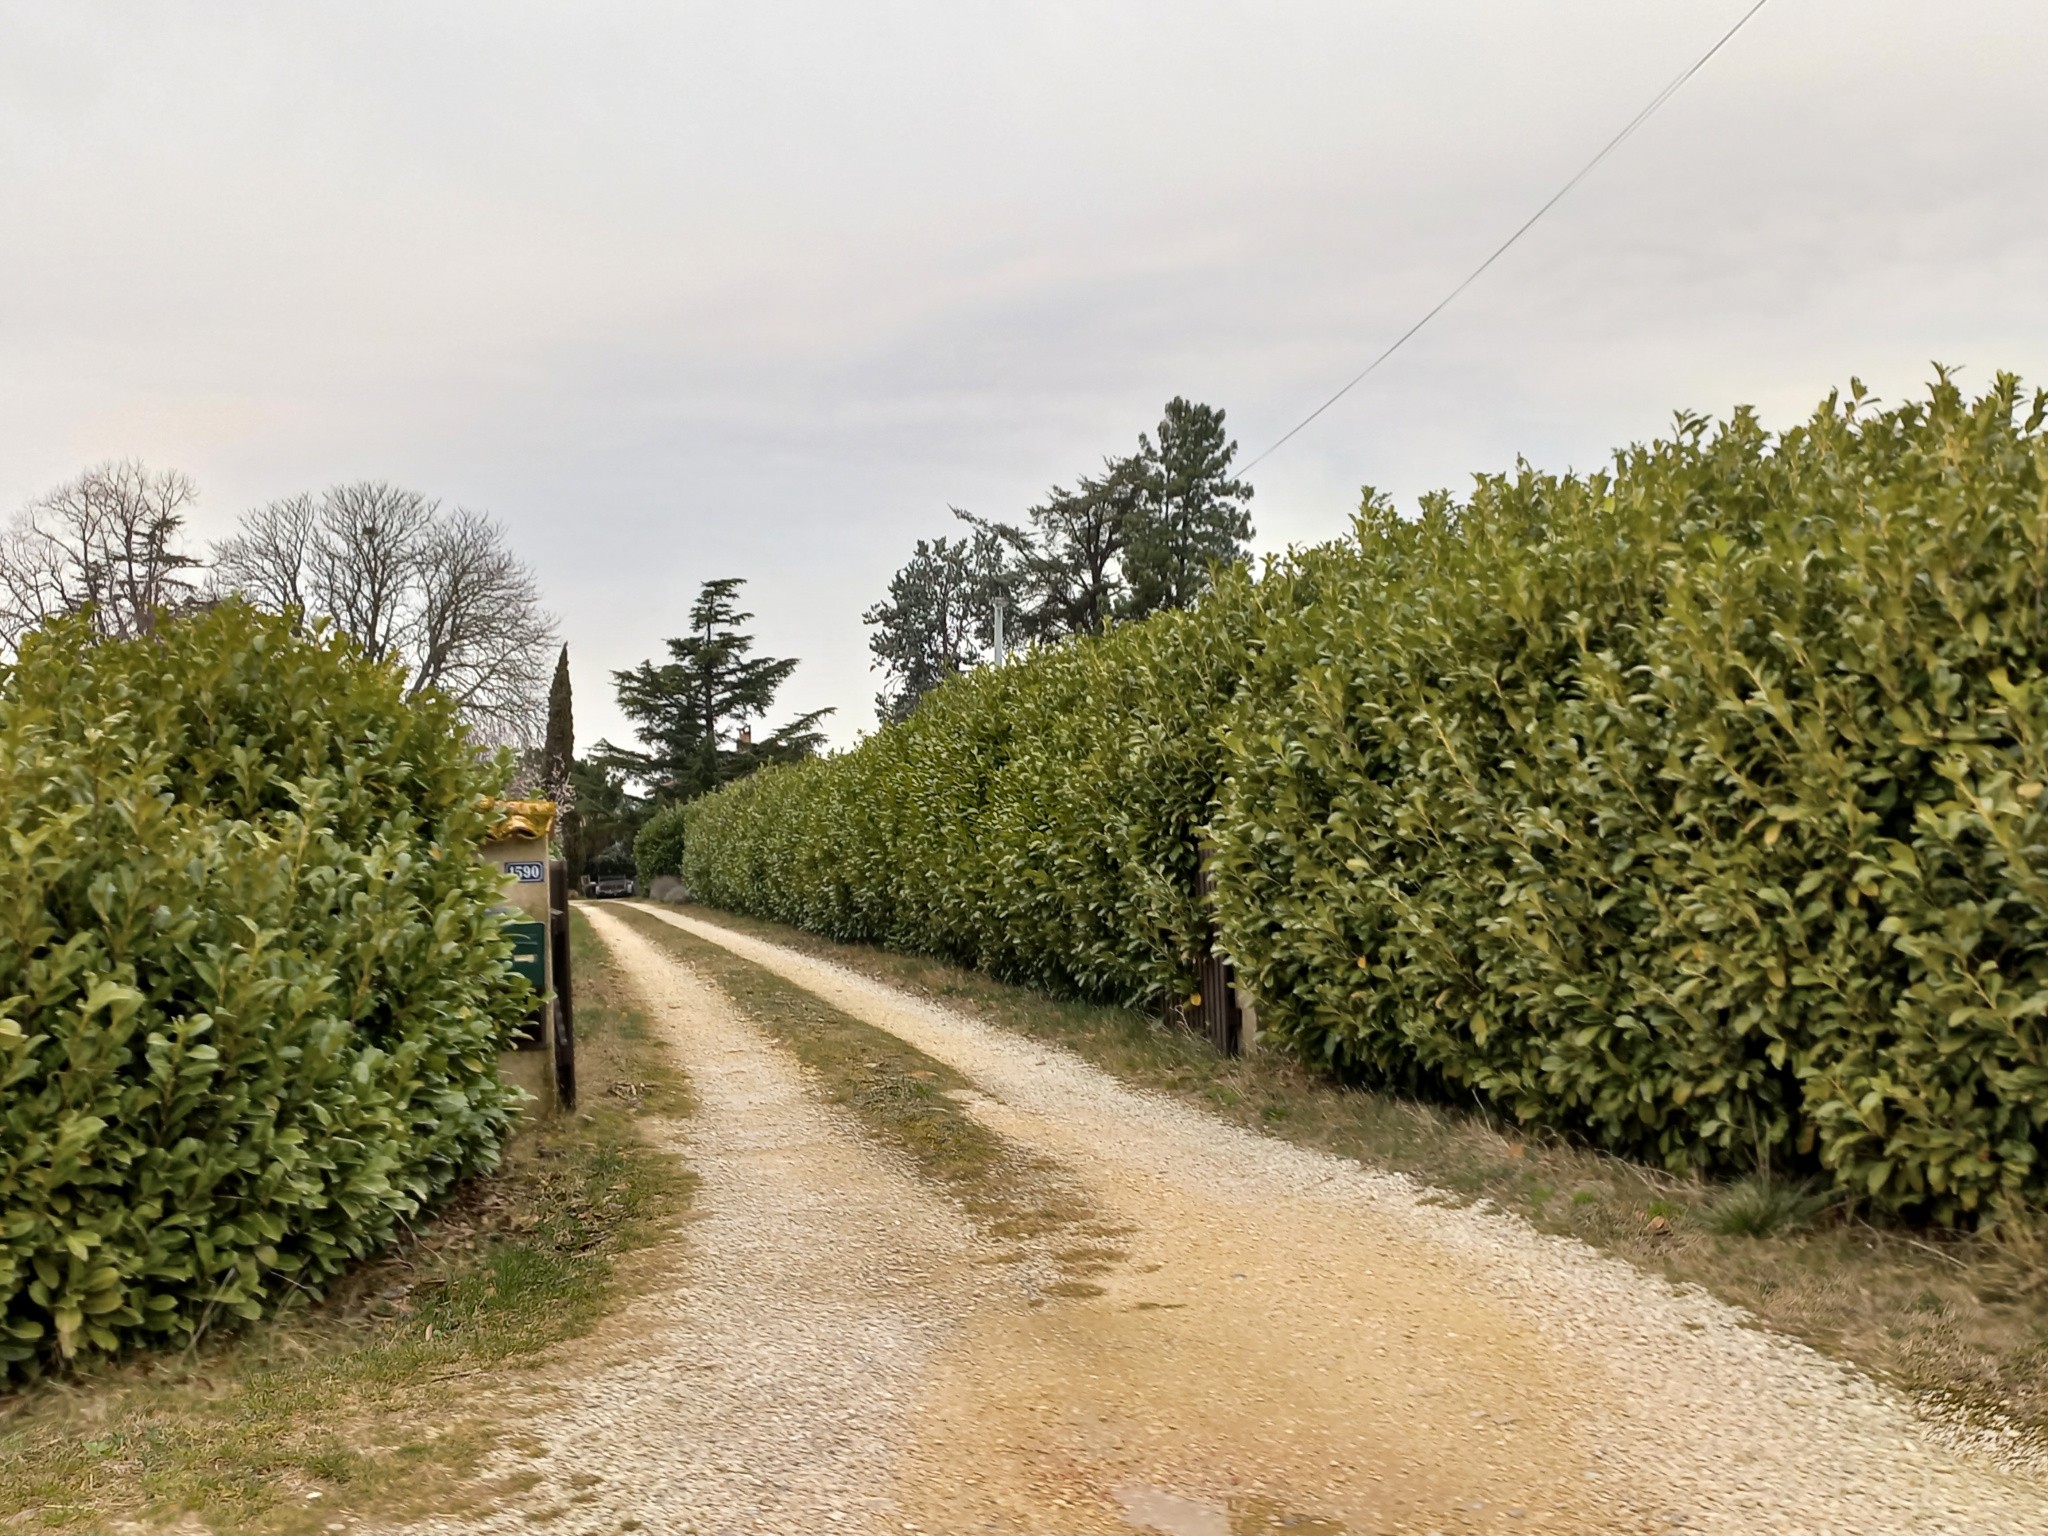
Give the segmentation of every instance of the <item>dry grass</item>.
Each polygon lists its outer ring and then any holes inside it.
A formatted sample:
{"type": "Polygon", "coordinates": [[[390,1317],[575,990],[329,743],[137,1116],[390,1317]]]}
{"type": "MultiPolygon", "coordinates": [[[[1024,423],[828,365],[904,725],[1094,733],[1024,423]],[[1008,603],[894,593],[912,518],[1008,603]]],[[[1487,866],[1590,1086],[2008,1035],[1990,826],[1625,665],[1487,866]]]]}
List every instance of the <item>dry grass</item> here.
{"type": "Polygon", "coordinates": [[[2036,1432],[2048,1431],[2048,1234],[1959,1237],[1875,1227],[1847,1217],[1805,1189],[1749,1181],[1729,1186],[1685,1179],[1494,1122],[1484,1115],[1341,1088],[1274,1054],[1221,1059],[1201,1039],[1136,1012],[1052,998],[932,959],[831,942],[778,925],[693,905],[691,915],[835,961],[1020,1033],[1059,1043],[1127,1082],[1166,1091],[1228,1120],[1293,1142],[1410,1175],[1450,1202],[1485,1201],[1682,1283],[1697,1284],[1779,1330],[1911,1391],[1963,1409],[2000,1415],[2036,1432]]]}
{"type": "Polygon", "coordinates": [[[312,1532],[363,1514],[404,1514],[448,1498],[501,1433],[463,1401],[483,1372],[522,1369],[586,1330],[615,1303],[626,1282],[617,1259],[655,1243],[674,1226],[688,1197],[689,1177],[643,1139],[636,1117],[687,1112],[687,1091],[610,975],[603,953],[579,919],[575,932],[582,1111],[520,1131],[499,1173],[467,1183],[408,1246],[356,1271],[320,1303],[182,1356],[145,1358],[0,1399],[0,1529],[106,1531],[126,1523],[169,1524],[190,1511],[216,1531],[312,1532]]]}

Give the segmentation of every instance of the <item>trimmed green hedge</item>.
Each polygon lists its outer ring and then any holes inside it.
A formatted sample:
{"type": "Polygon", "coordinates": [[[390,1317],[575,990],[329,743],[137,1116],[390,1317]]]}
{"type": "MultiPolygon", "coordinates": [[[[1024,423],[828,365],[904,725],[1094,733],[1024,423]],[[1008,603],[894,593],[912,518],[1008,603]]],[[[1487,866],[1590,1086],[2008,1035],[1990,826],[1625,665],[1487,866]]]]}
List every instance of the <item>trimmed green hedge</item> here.
{"type": "Polygon", "coordinates": [[[1215,791],[1219,754],[1210,732],[1245,666],[1238,622],[1250,612],[1251,582],[1233,572],[1208,606],[1118,629],[1098,643],[1060,647],[1014,665],[964,675],[930,694],[908,721],[885,728],[849,755],[762,770],[686,807],[685,882],[698,898],[847,939],[931,952],[1032,984],[1114,998],[1150,998],[1185,990],[1206,922],[1193,893],[1199,820],[1215,791]]]}
{"type": "Polygon", "coordinates": [[[286,625],[234,601],[140,641],[97,643],[80,622],[31,636],[0,682],[0,1273],[0,1363],[10,1374],[141,1343],[177,1345],[228,1319],[257,1317],[286,1295],[314,1292],[468,1172],[491,1164],[517,1097],[496,1079],[495,1052],[526,1006],[490,907],[498,881],[475,860],[487,776],[446,704],[404,701],[399,678],[344,645],[295,639],[286,625]]]}
{"type": "Polygon", "coordinates": [[[653,813],[636,835],[633,847],[633,856],[638,881],[643,890],[658,876],[681,876],[684,845],[684,805],[679,803],[665,806],[653,813]]]}
{"type": "Polygon", "coordinates": [[[2044,1203],[2048,1172],[2048,433],[2011,378],[1969,401],[1943,377],[1927,400],[1886,411],[1832,397],[1805,426],[1774,437],[1746,413],[1620,453],[1605,474],[1481,476],[1468,499],[1433,498],[1408,522],[1369,496],[1351,542],[1292,556],[1256,583],[1231,578],[1203,608],[961,680],[848,755],[744,782],[692,808],[688,872],[703,898],[843,936],[933,951],[1019,978],[1139,1002],[1187,988],[1199,918],[1190,896],[1196,840],[1212,842],[1222,938],[1278,1041],[1349,1079],[1488,1105],[1681,1170],[1824,1170],[1848,1196],[1911,1217],[1961,1224],[2044,1203]]]}

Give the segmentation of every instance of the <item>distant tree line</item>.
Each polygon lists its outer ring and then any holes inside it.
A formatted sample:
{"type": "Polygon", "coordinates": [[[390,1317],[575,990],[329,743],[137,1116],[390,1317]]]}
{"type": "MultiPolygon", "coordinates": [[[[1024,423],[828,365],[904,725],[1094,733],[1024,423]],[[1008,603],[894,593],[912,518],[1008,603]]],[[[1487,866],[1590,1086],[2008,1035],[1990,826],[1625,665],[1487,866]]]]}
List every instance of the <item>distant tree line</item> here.
{"type": "Polygon", "coordinates": [[[541,727],[555,629],[532,570],[511,551],[501,527],[482,512],[444,506],[415,492],[381,482],[355,482],[268,503],[245,514],[236,532],[203,555],[188,546],[184,524],[198,493],[186,476],[126,461],[95,466],[26,505],[0,536],[0,644],[12,651],[24,634],[60,616],[85,613],[101,636],[119,639],[149,632],[160,619],[234,594],[267,611],[292,615],[304,629],[326,623],[355,640],[369,656],[403,666],[410,696],[432,689],[454,701],[481,741],[531,747],[541,727]]]}
{"type": "Polygon", "coordinates": [[[568,652],[542,602],[537,579],[489,516],[380,481],[351,482],[268,502],[245,513],[232,533],[204,552],[192,546],[185,525],[198,493],[187,476],[125,461],[95,466],[27,504],[0,533],[0,649],[12,652],[27,633],[59,617],[86,613],[95,631],[109,640],[147,634],[163,619],[236,595],[307,630],[326,625],[350,637],[371,657],[401,666],[408,698],[432,690],[455,702],[479,743],[514,747],[517,765],[511,793],[543,795],[561,805],[560,844],[573,874],[631,871],[633,837],[652,811],[690,799],[767,763],[808,756],[822,743],[822,709],[757,732],[798,661],[756,656],[736,577],[705,581],[687,614],[688,632],[666,641],[666,657],[614,674],[619,700],[639,739],[632,747],[600,741],[587,757],[576,754],[568,652]]]}
{"type": "Polygon", "coordinates": [[[1237,448],[1226,432],[1224,410],[1176,397],[1168,403],[1156,431],[1140,434],[1135,452],[1106,459],[1101,471],[1052,488],[1019,522],[996,521],[954,508],[968,530],[956,537],[919,540],[910,559],[892,578],[887,597],[864,614],[876,666],[887,679],[875,702],[883,722],[905,718],[938,682],[987,660],[994,650],[996,606],[1005,607],[1007,640],[1024,645],[1050,644],[1163,610],[1187,608],[1209,584],[1213,567],[1249,558],[1251,486],[1229,474],[1237,448]]]}

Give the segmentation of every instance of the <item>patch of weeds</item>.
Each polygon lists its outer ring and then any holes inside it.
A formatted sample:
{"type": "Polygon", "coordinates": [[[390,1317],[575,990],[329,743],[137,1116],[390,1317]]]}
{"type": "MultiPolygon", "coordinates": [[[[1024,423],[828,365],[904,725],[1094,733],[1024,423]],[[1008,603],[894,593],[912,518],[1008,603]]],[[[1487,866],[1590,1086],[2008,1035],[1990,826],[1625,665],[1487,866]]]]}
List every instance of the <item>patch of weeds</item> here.
{"type": "Polygon", "coordinates": [[[1039,1289],[1049,1295],[1074,1296],[1098,1294],[1085,1280],[1124,1256],[1112,1243],[1123,1232],[1104,1221],[1081,1190],[1050,1159],[1016,1146],[983,1124],[952,1096],[973,1090],[968,1079],[888,1032],[856,1019],[769,970],[632,907],[615,908],[620,918],[717,985],[749,1018],[790,1049],[826,1100],[846,1106],[877,1139],[906,1155],[917,1170],[949,1191],[980,1230],[1009,1247],[996,1256],[999,1262],[1037,1261],[1052,1273],[1039,1289]]]}
{"type": "Polygon", "coordinates": [[[1811,1186],[1758,1177],[1740,1181],[1721,1192],[1706,1205],[1699,1218],[1708,1231],[1724,1236],[1767,1238],[1809,1227],[1831,1204],[1828,1194],[1811,1186]]]}
{"type": "Polygon", "coordinates": [[[352,1271],[323,1299],[184,1355],[142,1358],[0,1398],[0,1526],[99,1533],[127,1521],[170,1524],[195,1512],[216,1532],[316,1533],[341,1518],[443,1511],[502,1434],[476,1396],[500,1373],[533,1365],[553,1346],[584,1333],[615,1304],[624,1286],[618,1259],[659,1242],[683,1213],[691,1179],[641,1134],[639,1114],[685,1112],[688,1088],[669,1066],[581,918],[574,923],[580,1070],[586,1105],[576,1116],[523,1125],[496,1173],[463,1184],[406,1245],[352,1271]],[[610,1092],[621,1081],[642,1086],[628,1101],[610,1092]]]}
{"type": "Polygon", "coordinates": [[[1502,1129],[1473,1114],[1339,1086],[1274,1052],[1222,1059],[1200,1037],[1137,1011],[1051,997],[931,958],[829,941],[788,927],[693,905],[691,916],[826,959],[1021,1034],[1063,1046],[1126,1082],[1169,1093],[1224,1120],[1416,1179],[1460,1203],[1483,1199],[1549,1232],[1569,1236],[1749,1310],[1761,1322],[1911,1390],[1963,1407],[1994,1407],[2021,1425],[2048,1431],[2048,1227],[1958,1237],[1873,1227],[1834,1207],[1779,1223],[1768,1236],[1729,1237],[1711,1229],[1712,1213],[1731,1187],[1672,1175],[1541,1134],[1502,1129]]]}

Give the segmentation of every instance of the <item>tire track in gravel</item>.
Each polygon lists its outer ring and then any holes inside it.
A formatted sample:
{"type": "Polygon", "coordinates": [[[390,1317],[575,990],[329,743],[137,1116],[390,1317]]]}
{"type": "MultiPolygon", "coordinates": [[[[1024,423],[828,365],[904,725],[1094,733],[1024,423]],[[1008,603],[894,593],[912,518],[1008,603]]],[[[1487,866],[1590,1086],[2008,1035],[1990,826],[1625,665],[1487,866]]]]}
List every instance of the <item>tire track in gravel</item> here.
{"type": "Polygon", "coordinates": [[[902,1510],[956,1521],[926,1530],[1110,1531],[1135,1524],[1184,1536],[1227,1536],[1310,1515],[1319,1531],[1664,1531],[2001,1536],[2048,1530],[2048,1490],[2031,1471],[2001,1466],[1965,1437],[1919,1421],[1904,1400],[1809,1350],[1751,1327],[1733,1310],[1496,1212],[1438,1207],[1411,1181],[1251,1134],[1112,1079],[1066,1052],[1001,1031],[837,966],[668,909],[641,910],[757,963],[946,1064],[979,1085],[971,1107],[995,1132],[1057,1161],[1134,1234],[1102,1296],[1034,1310],[980,1301],[925,1362],[897,1479],[902,1510]]]}
{"type": "Polygon", "coordinates": [[[809,1094],[797,1066],[723,996],[600,907],[585,904],[583,912],[646,1004],[650,1023],[690,1076],[696,1105],[677,1147],[701,1179],[672,1284],[638,1299],[593,1337],[567,1346],[531,1406],[519,1444],[484,1469],[499,1491],[493,1508],[474,1516],[425,1521],[413,1529],[440,1532],[787,1533],[900,1529],[891,1483],[919,1383],[933,1354],[961,1325],[979,1285],[967,1222],[809,1094]]]}

